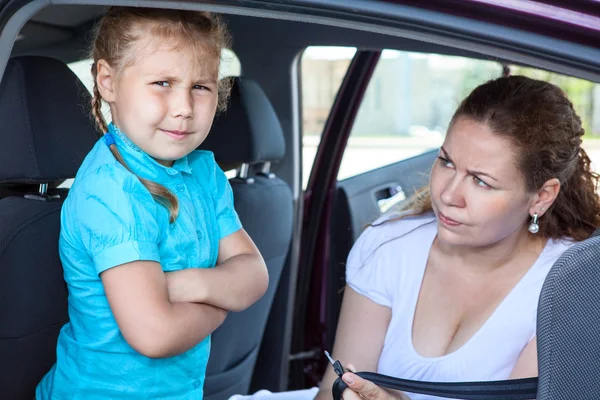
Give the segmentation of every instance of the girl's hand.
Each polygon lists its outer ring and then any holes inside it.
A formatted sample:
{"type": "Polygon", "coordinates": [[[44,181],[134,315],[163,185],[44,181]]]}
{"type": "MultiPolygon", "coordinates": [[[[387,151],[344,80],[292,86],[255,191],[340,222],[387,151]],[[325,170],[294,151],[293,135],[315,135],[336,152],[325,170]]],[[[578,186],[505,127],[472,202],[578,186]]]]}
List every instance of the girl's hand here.
{"type": "Polygon", "coordinates": [[[169,301],[173,303],[180,302],[184,302],[205,303],[205,293],[204,285],[205,281],[202,274],[207,271],[200,269],[190,269],[192,268],[165,273],[166,278],[169,301]]]}
{"type": "Polygon", "coordinates": [[[352,364],[348,364],[345,368],[352,372],[346,372],[342,377],[343,381],[348,385],[348,389],[345,390],[342,395],[343,400],[410,400],[405,394],[399,392],[387,390],[376,385],[372,382],[362,378],[354,373],[356,370],[352,364]]]}

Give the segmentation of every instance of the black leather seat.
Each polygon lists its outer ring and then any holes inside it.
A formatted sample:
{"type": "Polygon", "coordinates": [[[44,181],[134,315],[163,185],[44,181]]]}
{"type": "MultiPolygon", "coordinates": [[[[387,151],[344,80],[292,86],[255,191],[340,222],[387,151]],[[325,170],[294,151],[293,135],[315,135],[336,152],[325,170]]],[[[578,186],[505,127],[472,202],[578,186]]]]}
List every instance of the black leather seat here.
{"type": "Polygon", "coordinates": [[[90,100],[88,92],[75,75],[62,62],[42,57],[19,57],[9,61],[0,88],[0,185],[2,196],[0,203],[0,398],[15,400],[31,400],[38,382],[55,362],[57,335],[62,325],[68,320],[67,305],[67,291],[58,252],[58,240],[60,224],[60,210],[67,191],[52,188],[65,179],[74,177],[78,168],[96,140],[95,130],[91,118],[86,114],[90,100]]]}
{"type": "Polygon", "coordinates": [[[283,158],[285,154],[285,143],[281,125],[267,96],[255,82],[244,78],[236,78],[232,90],[232,97],[227,111],[217,117],[210,134],[201,147],[213,151],[217,162],[225,169],[237,166],[237,176],[230,180],[234,194],[235,206],[244,227],[256,244],[266,262],[269,273],[269,287],[265,295],[255,304],[242,312],[230,313],[223,325],[213,333],[211,354],[208,366],[205,388],[205,400],[223,400],[236,393],[243,394],[248,393],[259,349],[275,293],[291,243],[293,224],[293,199],[291,190],[287,184],[269,171],[271,163],[283,158]]]}

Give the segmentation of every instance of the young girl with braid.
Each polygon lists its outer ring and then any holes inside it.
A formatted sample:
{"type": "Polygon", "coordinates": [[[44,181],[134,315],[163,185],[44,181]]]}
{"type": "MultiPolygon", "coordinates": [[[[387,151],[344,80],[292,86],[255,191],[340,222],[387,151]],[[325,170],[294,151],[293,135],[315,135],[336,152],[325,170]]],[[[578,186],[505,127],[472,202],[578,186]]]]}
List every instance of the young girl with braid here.
{"type": "Polygon", "coordinates": [[[231,187],[211,152],[195,150],[207,136],[215,114],[226,102],[227,84],[218,77],[221,50],[229,45],[226,29],[217,16],[200,12],[114,7],[99,22],[92,48],[94,87],[92,112],[103,134],[81,166],[62,210],[59,249],[69,293],[69,322],[60,331],[57,348],[57,362],[38,385],[36,396],[37,400],[56,399],[202,399],[204,378],[210,349],[210,335],[224,320],[228,311],[239,311],[251,305],[263,295],[268,285],[268,277],[264,261],[252,241],[242,228],[234,208],[231,187]],[[107,125],[100,112],[103,101],[109,105],[112,122],[107,125]]]}

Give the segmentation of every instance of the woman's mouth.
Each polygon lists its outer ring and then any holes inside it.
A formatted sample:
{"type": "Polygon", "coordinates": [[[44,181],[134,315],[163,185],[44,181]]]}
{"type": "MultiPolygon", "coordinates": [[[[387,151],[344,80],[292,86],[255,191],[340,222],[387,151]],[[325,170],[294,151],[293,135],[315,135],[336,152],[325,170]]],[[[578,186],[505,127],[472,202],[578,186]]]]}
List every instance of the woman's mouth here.
{"type": "Polygon", "coordinates": [[[441,222],[445,225],[455,227],[460,225],[462,224],[444,215],[443,213],[439,212],[438,214],[438,218],[440,222],[441,222]]]}

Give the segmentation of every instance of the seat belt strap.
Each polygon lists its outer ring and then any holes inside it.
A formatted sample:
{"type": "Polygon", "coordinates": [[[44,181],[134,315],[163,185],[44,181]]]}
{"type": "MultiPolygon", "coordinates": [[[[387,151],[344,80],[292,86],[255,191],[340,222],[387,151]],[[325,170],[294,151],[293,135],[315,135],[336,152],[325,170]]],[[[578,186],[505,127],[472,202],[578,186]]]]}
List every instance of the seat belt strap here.
{"type": "MultiPolygon", "coordinates": [[[[371,372],[358,372],[357,375],[379,386],[390,389],[435,396],[452,399],[473,400],[524,400],[535,399],[537,394],[538,378],[529,378],[509,380],[473,382],[429,382],[401,379],[371,372]]],[[[343,391],[348,387],[339,376],[333,385],[332,390],[334,400],[341,400],[343,391]]]]}

